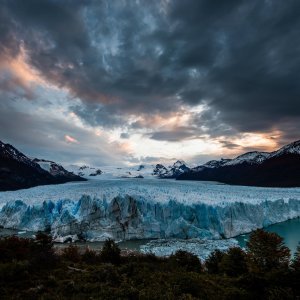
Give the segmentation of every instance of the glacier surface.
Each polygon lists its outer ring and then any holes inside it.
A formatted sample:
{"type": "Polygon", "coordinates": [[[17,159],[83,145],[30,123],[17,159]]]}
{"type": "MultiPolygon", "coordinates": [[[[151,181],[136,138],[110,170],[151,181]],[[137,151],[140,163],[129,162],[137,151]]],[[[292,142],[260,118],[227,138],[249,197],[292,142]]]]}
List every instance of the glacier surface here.
{"type": "Polygon", "coordinates": [[[110,237],[118,240],[141,239],[167,239],[172,238],[181,239],[194,238],[207,239],[229,238],[259,228],[300,216],[300,188],[262,188],[224,185],[212,182],[196,182],[168,180],[128,179],[99,180],[95,179],[84,182],[77,182],[60,185],[42,186],[19,191],[0,192],[0,225],[6,228],[14,228],[33,231],[42,230],[49,230],[57,241],[63,241],[68,238],[75,239],[82,238],[92,241],[100,241],[110,237]]]}

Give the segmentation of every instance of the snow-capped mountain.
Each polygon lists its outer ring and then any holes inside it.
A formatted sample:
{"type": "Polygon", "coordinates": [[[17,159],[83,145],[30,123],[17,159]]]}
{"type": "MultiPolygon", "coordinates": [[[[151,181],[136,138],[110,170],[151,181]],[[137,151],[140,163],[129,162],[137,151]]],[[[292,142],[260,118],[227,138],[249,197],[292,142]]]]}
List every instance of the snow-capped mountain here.
{"type": "Polygon", "coordinates": [[[278,150],[274,152],[270,153],[270,157],[274,157],[279,156],[285,154],[293,154],[300,155],[300,140],[299,140],[284,146],[278,150]]]}
{"type": "Polygon", "coordinates": [[[248,152],[239,156],[234,159],[228,159],[227,162],[224,163],[220,166],[227,166],[236,165],[244,163],[253,164],[259,164],[266,160],[270,155],[270,153],[266,152],[262,152],[255,151],[251,152],[248,152]]]}
{"type": "MultiPolygon", "coordinates": [[[[19,151],[10,144],[6,144],[0,141],[0,191],[13,190],[24,188],[27,188],[39,185],[63,183],[64,182],[76,180],[85,180],[73,174],[69,174],[66,169],[64,174],[58,172],[64,171],[57,165],[53,166],[51,174],[51,167],[47,170],[41,166],[35,161],[31,159],[19,151]],[[57,176],[53,174],[56,171],[57,176]]],[[[43,163],[46,164],[46,161],[43,163]]]]}
{"type": "Polygon", "coordinates": [[[163,178],[177,178],[177,177],[185,172],[189,171],[190,169],[183,160],[178,160],[171,166],[169,166],[166,173],[161,175],[160,177],[163,178]]]}
{"type": "Polygon", "coordinates": [[[66,169],[76,174],[85,178],[90,179],[93,177],[97,177],[97,179],[120,178],[148,178],[146,179],[164,178],[168,179],[175,178],[184,172],[189,170],[185,162],[178,160],[173,165],[166,167],[164,165],[160,164],[153,165],[147,164],[138,165],[134,166],[127,166],[121,167],[111,166],[93,167],[85,165],[79,167],[75,165],[65,166],[66,169]]]}
{"type": "Polygon", "coordinates": [[[35,158],[35,159],[32,160],[33,162],[38,164],[41,168],[48,172],[53,176],[57,178],[61,178],[73,180],[78,180],[78,175],[76,175],[72,172],[67,171],[64,167],[60,165],[55,162],[47,160],[35,158]]]}
{"type": "Polygon", "coordinates": [[[276,151],[270,153],[254,151],[243,154],[233,159],[223,159],[219,161],[211,161],[205,164],[192,169],[180,175],[177,179],[182,180],[202,180],[217,181],[230,184],[264,186],[272,186],[285,187],[300,186],[300,141],[296,141],[283,147],[276,151]]]}
{"type": "Polygon", "coordinates": [[[220,160],[212,160],[206,163],[202,166],[198,166],[201,167],[213,168],[222,166],[228,162],[232,161],[230,160],[232,159],[223,159],[223,158],[220,160]]]}
{"type": "Polygon", "coordinates": [[[0,153],[1,159],[11,159],[15,161],[19,162],[28,166],[36,168],[37,167],[35,163],[29,158],[25,155],[19,151],[11,145],[10,144],[6,144],[0,141],[0,153]]]}
{"type": "Polygon", "coordinates": [[[156,164],[155,169],[154,167],[153,172],[152,174],[156,176],[161,178],[162,177],[168,173],[168,169],[164,166],[161,164],[156,164]]]}

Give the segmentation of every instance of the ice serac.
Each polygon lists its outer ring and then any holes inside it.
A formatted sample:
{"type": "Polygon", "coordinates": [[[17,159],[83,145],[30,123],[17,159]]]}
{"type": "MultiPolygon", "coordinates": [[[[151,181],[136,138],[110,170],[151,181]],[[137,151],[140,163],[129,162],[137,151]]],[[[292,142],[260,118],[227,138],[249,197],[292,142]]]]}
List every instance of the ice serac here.
{"type": "Polygon", "coordinates": [[[118,195],[110,198],[105,195],[101,198],[83,194],[78,200],[71,200],[67,199],[55,201],[44,201],[39,204],[30,205],[20,200],[9,202],[4,205],[0,213],[0,225],[9,228],[15,228],[34,231],[41,230],[51,231],[54,238],[59,241],[63,241],[71,237],[75,240],[79,238],[83,238],[92,241],[103,240],[109,237],[119,240],[139,239],[174,238],[184,239],[189,238],[226,238],[235,236],[252,230],[300,216],[300,199],[287,199],[269,200],[253,202],[242,201],[220,202],[211,205],[208,201],[190,203],[173,200],[158,202],[149,200],[139,195],[118,195]]]}

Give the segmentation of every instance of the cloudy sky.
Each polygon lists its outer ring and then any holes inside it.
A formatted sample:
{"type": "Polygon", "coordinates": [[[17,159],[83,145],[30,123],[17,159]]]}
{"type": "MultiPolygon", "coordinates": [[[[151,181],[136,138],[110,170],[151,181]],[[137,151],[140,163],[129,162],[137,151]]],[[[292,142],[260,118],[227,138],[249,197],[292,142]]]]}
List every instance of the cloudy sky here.
{"type": "Polygon", "coordinates": [[[284,144],[300,138],[300,1],[294,0],[277,1],[267,0],[236,1],[190,0],[115,0],[100,1],[0,0],[0,140],[13,144],[28,155],[51,159],[65,163],[84,163],[98,165],[108,165],[146,163],[183,159],[192,164],[198,164],[213,158],[230,157],[249,150],[272,150],[284,144]]]}

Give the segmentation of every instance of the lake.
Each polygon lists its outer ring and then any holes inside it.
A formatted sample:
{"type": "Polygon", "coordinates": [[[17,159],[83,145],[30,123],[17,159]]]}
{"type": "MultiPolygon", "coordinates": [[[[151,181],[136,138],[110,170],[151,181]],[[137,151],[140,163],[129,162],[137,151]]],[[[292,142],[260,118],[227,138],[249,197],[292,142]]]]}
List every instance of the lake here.
{"type": "MultiPolygon", "coordinates": [[[[295,218],[297,219],[288,220],[284,222],[275,224],[265,228],[266,231],[271,232],[277,233],[279,235],[284,238],[284,241],[286,245],[290,249],[292,253],[295,253],[296,249],[300,242],[300,218],[295,218]]],[[[245,247],[247,241],[249,237],[249,234],[244,234],[237,237],[235,238],[238,240],[239,244],[241,247],[245,247]]]]}

